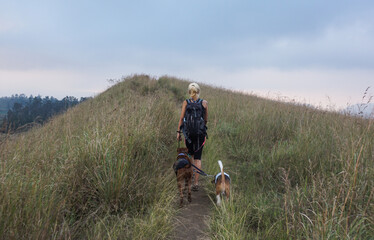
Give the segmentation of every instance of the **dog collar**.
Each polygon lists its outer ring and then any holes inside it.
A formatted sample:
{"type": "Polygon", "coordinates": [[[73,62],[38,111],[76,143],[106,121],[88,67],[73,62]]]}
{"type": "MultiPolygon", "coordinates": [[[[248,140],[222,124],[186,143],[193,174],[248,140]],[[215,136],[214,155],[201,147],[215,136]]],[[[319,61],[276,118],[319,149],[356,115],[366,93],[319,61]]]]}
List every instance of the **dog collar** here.
{"type": "MultiPolygon", "coordinates": [[[[220,173],[217,174],[215,178],[215,183],[217,183],[218,177],[222,175],[221,171],[220,173]]],[[[230,178],[229,174],[225,173],[223,174],[228,177],[229,180],[230,178]]]]}

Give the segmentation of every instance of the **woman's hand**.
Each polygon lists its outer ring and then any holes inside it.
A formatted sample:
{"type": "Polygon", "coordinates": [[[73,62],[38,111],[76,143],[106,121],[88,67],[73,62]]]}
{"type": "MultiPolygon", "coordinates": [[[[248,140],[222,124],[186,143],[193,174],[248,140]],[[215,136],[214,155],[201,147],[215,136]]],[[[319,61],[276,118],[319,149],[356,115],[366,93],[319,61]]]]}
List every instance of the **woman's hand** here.
{"type": "Polygon", "coordinates": [[[177,133],[177,141],[181,141],[182,140],[181,135],[178,131],[177,133]]]}

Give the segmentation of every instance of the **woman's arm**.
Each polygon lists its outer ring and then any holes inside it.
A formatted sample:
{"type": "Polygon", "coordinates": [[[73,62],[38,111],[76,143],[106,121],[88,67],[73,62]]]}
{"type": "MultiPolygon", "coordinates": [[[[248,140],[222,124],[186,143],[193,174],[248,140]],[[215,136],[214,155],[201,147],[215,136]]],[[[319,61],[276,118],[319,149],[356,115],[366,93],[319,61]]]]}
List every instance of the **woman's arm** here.
{"type": "Polygon", "coordinates": [[[205,116],[204,117],[205,125],[207,125],[208,119],[208,102],[205,100],[203,100],[202,104],[205,109],[205,116]]]}
{"type": "Polygon", "coordinates": [[[182,109],[180,119],[178,125],[177,132],[178,130],[177,135],[177,140],[180,141],[181,139],[180,130],[181,130],[180,128],[183,122],[183,119],[186,111],[187,101],[184,101],[182,105],[182,109]]]}

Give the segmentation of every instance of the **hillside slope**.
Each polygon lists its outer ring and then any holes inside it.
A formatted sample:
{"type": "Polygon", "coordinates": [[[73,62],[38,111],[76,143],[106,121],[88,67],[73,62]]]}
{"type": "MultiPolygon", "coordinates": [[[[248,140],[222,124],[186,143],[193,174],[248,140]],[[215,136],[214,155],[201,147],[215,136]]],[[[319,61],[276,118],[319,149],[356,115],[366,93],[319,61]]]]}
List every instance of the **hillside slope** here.
{"type": "MultiPolygon", "coordinates": [[[[173,217],[176,211],[176,184],[171,166],[175,157],[175,132],[182,102],[189,82],[167,77],[155,80],[145,76],[132,76],[117,84],[93,99],[79,105],[41,127],[24,134],[8,138],[0,144],[1,172],[0,221],[0,233],[4,238],[63,239],[164,239],[170,237],[173,229],[173,217]]],[[[219,171],[217,160],[222,160],[226,170],[232,178],[232,198],[221,208],[214,208],[210,216],[208,236],[213,239],[366,239],[374,235],[374,182],[374,139],[373,121],[272,101],[201,84],[201,97],[209,101],[208,139],[203,154],[203,170],[213,175],[219,171]]],[[[213,188],[206,187],[212,194],[213,188]]]]}
{"type": "Polygon", "coordinates": [[[211,235],[221,239],[368,239],[374,236],[374,161],[374,131],[373,120],[367,120],[290,104],[266,100],[244,95],[221,91],[206,96],[210,104],[210,141],[207,145],[210,165],[218,173],[217,159],[222,159],[233,179],[233,197],[223,210],[216,210],[211,222],[211,235]]]}
{"type": "Polygon", "coordinates": [[[171,231],[170,216],[174,208],[170,207],[174,198],[172,185],[173,175],[171,168],[173,157],[170,152],[175,152],[173,145],[175,138],[175,127],[177,119],[177,100],[180,96],[179,91],[172,87],[167,80],[163,81],[152,80],[145,76],[134,76],[114,86],[98,96],[71,109],[64,114],[53,119],[42,127],[21,135],[11,137],[1,143],[1,176],[0,213],[0,234],[3,238],[20,239],[28,238],[35,239],[98,239],[102,238],[143,239],[153,236],[161,239],[171,231]]]}

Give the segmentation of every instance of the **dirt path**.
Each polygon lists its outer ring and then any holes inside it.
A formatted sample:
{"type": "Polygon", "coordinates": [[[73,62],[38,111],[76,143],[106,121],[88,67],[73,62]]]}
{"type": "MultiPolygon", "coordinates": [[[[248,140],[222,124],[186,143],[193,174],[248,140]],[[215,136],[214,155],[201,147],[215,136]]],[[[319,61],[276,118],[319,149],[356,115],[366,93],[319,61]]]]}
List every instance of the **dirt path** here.
{"type": "MultiPolygon", "coordinates": [[[[209,197],[207,193],[201,185],[198,192],[192,192],[192,202],[188,204],[187,199],[183,202],[186,203],[183,208],[180,209],[178,214],[176,217],[174,235],[172,239],[179,240],[185,240],[210,239],[203,235],[207,228],[206,220],[209,215],[210,210],[212,206],[212,202],[209,197]]],[[[207,181],[201,181],[199,182],[205,186],[209,183],[207,181]]]]}

